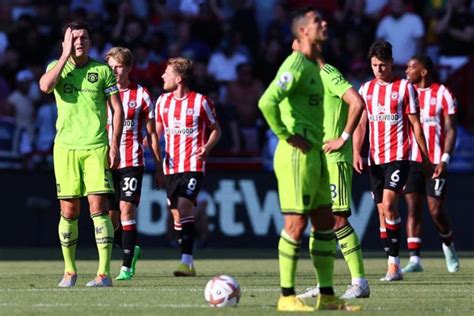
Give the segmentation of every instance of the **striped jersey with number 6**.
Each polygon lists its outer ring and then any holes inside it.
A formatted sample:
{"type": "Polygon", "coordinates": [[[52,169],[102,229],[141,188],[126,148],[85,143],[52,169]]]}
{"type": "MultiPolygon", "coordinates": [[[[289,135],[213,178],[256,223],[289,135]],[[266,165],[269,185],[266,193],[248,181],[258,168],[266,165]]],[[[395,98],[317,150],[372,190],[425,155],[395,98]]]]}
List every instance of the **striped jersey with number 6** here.
{"type": "Polygon", "coordinates": [[[414,87],[406,79],[397,79],[387,84],[379,84],[376,79],[374,79],[363,84],[359,90],[359,93],[365,101],[369,124],[370,158],[368,163],[377,165],[397,161],[409,159],[409,131],[410,125],[408,119],[408,114],[416,114],[418,110],[417,105],[416,93],[414,87]]]}
{"type": "MultiPolygon", "coordinates": [[[[122,105],[124,112],[124,123],[120,145],[120,163],[118,168],[135,167],[140,167],[144,165],[143,142],[143,131],[147,120],[154,120],[154,115],[153,104],[151,100],[150,95],[147,89],[136,83],[130,83],[128,89],[124,90],[120,90],[120,96],[122,105]]],[[[112,138],[112,115],[110,107],[108,110],[108,122],[107,127],[108,129],[109,143],[112,138]]]]}
{"type": "Polygon", "coordinates": [[[157,100],[155,108],[157,112],[155,116],[157,121],[162,124],[165,136],[166,146],[165,150],[166,154],[164,161],[164,174],[170,174],[189,172],[205,172],[205,161],[196,159],[197,148],[204,146],[207,140],[208,134],[207,127],[216,123],[215,107],[212,101],[205,96],[191,90],[183,99],[178,99],[174,97],[172,92],[163,94],[157,100]]]}
{"type": "MultiPolygon", "coordinates": [[[[440,162],[444,147],[445,139],[445,117],[449,115],[453,115],[457,113],[457,103],[454,97],[444,85],[437,83],[433,83],[430,87],[421,89],[422,88],[417,88],[420,107],[420,119],[426,140],[427,144],[430,161],[434,164],[438,164],[440,162]]],[[[413,134],[411,136],[412,149],[411,156],[411,160],[421,162],[421,154],[413,134]]]]}

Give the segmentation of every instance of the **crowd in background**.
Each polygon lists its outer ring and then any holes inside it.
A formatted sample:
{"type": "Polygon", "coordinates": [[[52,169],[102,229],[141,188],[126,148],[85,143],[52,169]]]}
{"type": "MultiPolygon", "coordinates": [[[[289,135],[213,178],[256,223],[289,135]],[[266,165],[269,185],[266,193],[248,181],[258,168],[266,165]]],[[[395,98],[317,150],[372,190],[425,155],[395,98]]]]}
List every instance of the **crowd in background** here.
{"type": "MultiPolygon", "coordinates": [[[[419,53],[427,54],[433,58],[439,71],[439,79],[456,91],[456,84],[467,83],[472,69],[474,48],[474,6],[470,0],[432,0],[416,1],[386,0],[146,0],[11,0],[1,1],[0,12],[0,156],[7,157],[2,161],[8,163],[9,153],[14,152],[23,159],[16,161],[24,168],[48,168],[51,164],[51,152],[55,131],[56,108],[52,96],[39,93],[38,81],[48,63],[60,55],[63,24],[78,19],[87,21],[93,28],[90,56],[101,61],[112,46],[125,46],[132,50],[136,61],[130,77],[149,89],[155,99],[162,93],[162,75],[169,57],[183,56],[194,61],[194,79],[190,87],[214,99],[223,131],[222,138],[212,156],[260,157],[274,140],[263,122],[257,103],[266,86],[270,83],[282,61],[291,51],[290,12],[295,8],[311,5],[320,11],[329,24],[330,39],[326,48],[326,61],[341,70],[357,90],[362,82],[372,79],[370,66],[366,57],[369,45],[376,39],[383,39],[392,43],[396,70],[403,77],[405,64],[412,55],[419,53]]],[[[468,129],[474,127],[474,107],[472,93],[468,97],[458,96],[460,110],[461,126],[468,129]]]]}

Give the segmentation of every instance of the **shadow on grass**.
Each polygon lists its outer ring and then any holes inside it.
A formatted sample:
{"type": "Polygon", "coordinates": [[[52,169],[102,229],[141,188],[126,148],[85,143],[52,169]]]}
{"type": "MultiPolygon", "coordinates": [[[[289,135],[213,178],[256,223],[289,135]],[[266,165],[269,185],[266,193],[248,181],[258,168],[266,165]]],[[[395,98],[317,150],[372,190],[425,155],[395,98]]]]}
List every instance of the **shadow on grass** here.
{"type": "MultiPolygon", "coordinates": [[[[276,248],[264,248],[260,249],[250,248],[238,248],[234,249],[224,248],[207,248],[195,250],[194,255],[197,260],[216,259],[276,259],[278,256],[276,248]]],[[[60,248],[20,248],[0,248],[0,260],[58,260],[62,260],[62,256],[60,248]]],[[[175,260],[179,255],[179,249],[161,248],[144,248],[142,256],[142,260],[175,260]]],[[[81,260],[97,260],[97,250],[94,248],[85,248],[77,247],[76,259],[81,260]]],[[[364,252],[364,258],[384,258],[383,252],[375,252],[364,252]]],[[[423,258],[439,258],[443,257],[442,251],[438,252],[427,252],[423,253],[423,258]]],[[[121,249],[114,247],[113,254],[113,259],[121,260],[121,249]]],[[[461,252],[459,257],[474,258],[474,252],[461,252]]],[[[310,257],[306,249],[301,251],[300,258],[304,259],[310,257]]],[[[401,253],[401,257],[408,257],[408,253],[401,253]]],[[[342,258],[341,254],[337,253],[337,258],[342,258]]]]}

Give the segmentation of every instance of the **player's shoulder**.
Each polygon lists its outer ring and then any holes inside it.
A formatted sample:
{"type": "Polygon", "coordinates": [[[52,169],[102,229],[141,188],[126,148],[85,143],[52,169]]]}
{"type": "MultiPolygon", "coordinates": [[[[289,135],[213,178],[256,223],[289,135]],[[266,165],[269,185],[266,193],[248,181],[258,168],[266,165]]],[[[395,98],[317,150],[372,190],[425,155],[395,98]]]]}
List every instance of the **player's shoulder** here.
{"type": "Polygon", "coordinates": [[[89,67],[96,67],[101,69],[103,68],[110,69],[110,67],[105,62],[101,61],[98,60],[93,58],[89,58],[89,64],[88,62],[89,67]]]}
{"type": "Polygon", "coordinates": [[[374,77],[374,79],[372,79],[361,84],[360,89],[361,90],[362,90],[369,87],[369,86],[374,85],[378,82],[377,81],[374,77]]]}
{"type": "Polygon", "coordinates": [[[280,68],[280,70],[282,70],[300,72],[305,68],[305,64],[306,58],[301,52],[293,51],[285,60],[280,68]]]}
{"type": "Polygon", "coordinates": [[[336,74],[338,75],[342,73],[337,69],[337,68],[330,64],[326,63],[325,63],[323,67],[321,69],[321,74],[332,75],[336,74]]]}

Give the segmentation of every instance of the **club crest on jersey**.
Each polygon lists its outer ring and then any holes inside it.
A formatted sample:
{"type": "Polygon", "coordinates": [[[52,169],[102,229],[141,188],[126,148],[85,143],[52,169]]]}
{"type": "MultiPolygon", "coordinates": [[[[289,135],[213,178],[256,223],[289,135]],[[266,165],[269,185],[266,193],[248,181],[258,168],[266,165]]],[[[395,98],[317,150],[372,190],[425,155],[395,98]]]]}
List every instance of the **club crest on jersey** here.
{"type": "Polygon", "coordinates": [[[432,106],[436,105],[436,100],[437,102],[436,98],[431,98],[430,103],[431,107],[432,106]]]}
{"type": "Polygon", "coordinates": [[[187,109],[186,112],[187,115],[190,116],[194,115],[194,109],[190,108],[192,109],[187,109]]]}
{"type": "Polygon", "coordinates": [[[133,108],[135,108],[137,105],[138,104],[134,101],[129,101],[128,103],[128,107],[133,108]]]}
{"type": "Polygon", "coordinates": [[[391,95],[392,100],[394,100],[398,99],[398,92],[392,92],[391,95]]]}
{"type": "Polygon", "coordinates": [[[92,72],[87,74],[87,80],[92,83],[94,83],[98,81],[98,73],[92,72]]]}
{"type": "Polygon", "coordinates": [[[289,72],[285,72],[283,73],[282,73],[276,84],[282,89],[287,91],[289,83],[293,80],[293,75],[289,72]]]}

